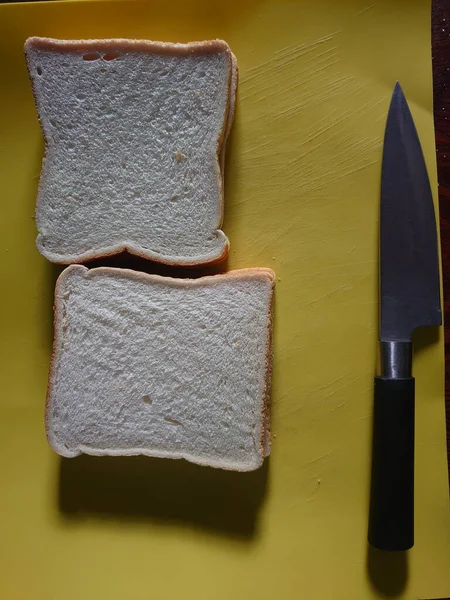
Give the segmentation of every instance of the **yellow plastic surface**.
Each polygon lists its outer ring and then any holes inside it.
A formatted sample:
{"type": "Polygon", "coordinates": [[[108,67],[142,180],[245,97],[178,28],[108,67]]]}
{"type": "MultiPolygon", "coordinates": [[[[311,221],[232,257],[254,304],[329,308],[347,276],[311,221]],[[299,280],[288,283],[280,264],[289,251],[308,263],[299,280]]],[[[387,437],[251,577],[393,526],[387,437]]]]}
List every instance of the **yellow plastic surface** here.
{"type": "Polygon", "coordinates": [[[0,75],[1,260],[0,535],[0,599],[5,600],[76,600],[255,599],[360,600],[389,597],[422,598],[450,596],[450,522],[445,447],[442,332],[419,339],[415,363],[417,386],[416,547],[406,557],[369,552],[366,543],[369,480],[372,389],[377,335],[377,225],[382,139],[389,100],[395,81],[399,79],[411,105],[426,156],[434,191],[436,184],[433,136],[429,0],[219,0],[169,0],[150,2],[82,2],[0,5],[0,75]],[[172,461],[141,459],[61,459],[49,449],[44,434],[43,417],[52,335],[52,293],[57,271],[35,249],[34,205],[43,147],[22,51],[23,43],[30,34],[66,38],[129,37],[184,41],[221,37],[228,41],[238,58],[241,76],[236,120],[227,154],[225,231],[232,244],[228,267],[270,266],[277,272],[273,396],[273,451],[267,468],[252,474],[231,474],[172,461]]]}

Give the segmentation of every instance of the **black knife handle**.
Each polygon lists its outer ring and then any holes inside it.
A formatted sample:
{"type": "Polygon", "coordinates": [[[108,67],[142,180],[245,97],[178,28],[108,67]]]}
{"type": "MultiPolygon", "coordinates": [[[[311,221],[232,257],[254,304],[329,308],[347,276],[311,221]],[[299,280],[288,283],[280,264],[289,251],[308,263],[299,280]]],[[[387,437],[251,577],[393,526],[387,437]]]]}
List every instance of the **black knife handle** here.
{"type": "Polygon", "coordinates": [[[372,474],[368,541],[373,546],[381,550],[402,551],[410,549],[414,544],[414,448],[415,378],[395,379],[375,377],[373,432],[372,474]]]}

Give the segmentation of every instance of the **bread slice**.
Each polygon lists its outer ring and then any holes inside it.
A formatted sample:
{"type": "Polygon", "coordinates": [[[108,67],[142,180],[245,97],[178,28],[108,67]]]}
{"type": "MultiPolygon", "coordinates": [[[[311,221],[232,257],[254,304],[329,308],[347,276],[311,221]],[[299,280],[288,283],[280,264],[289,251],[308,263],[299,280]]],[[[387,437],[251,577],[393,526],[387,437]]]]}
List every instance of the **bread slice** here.
{"type": "Polygon", "coordinates": [[[237,81],[237,63],[227,44],[220,40],[179,44],[132,40],[89,40],[67,41],[44,38],[29,38],[24,47],[40,121],[46,144],[36,206],[37,246],[41,253],[53,262],[64,264],[85,261],[126,251],[162,263],[177,265],[197,265],[217,262],[226,257],[229,249],[228,239],[220,229],[223,216],[223,174],[224,146],[233,119],[237,81]]]}
{"type": "Polygon", "coordinates": [[[157,457],[182,458],[195,463],[231,470],[250,471],[259,467],[270,450],[268,419],[271,365],[271,340],[274,273],[269,269],[247,269],[196,279],[175,279],[123,269],[104,267],[89,270],[82,265],[72,265],[59,276],[55,293],[55,335],[46,412],[47,435],[51,446],[61,455],[71,457],[84,453],[96,455],[130,455],[141,454],[157,457]]]}

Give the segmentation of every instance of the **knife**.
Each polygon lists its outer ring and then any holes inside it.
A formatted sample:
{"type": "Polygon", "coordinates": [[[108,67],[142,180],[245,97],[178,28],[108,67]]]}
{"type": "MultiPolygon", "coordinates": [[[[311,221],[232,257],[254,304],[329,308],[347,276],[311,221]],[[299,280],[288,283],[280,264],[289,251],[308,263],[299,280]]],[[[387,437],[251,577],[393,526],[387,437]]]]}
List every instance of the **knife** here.
{"type": "Polygon", "coordinates": [[[388,112],[384,141],[381,186],[380,225],[380,375],[375,377],[373,431],[372,474],[368,540],[371,545],[382,550],[401,551],[410,549],[414,544],[414,443],[415,381],[412,375],[412,334],[418,326],[438,326],[442,324],[436,221],[430,184],[420,143],[411,113],[401,87],[396,83],[388,112]]]}

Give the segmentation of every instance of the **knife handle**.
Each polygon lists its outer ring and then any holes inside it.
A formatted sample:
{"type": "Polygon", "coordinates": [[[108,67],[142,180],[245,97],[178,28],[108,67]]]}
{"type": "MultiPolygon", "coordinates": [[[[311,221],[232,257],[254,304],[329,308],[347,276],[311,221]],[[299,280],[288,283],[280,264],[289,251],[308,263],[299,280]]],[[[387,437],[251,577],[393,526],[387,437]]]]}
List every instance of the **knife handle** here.
{"type": "Polygon", "coordinates": [[[414,450],[415,382],[414,378],[392,379],[381,377],[375,377],[373,432],[372,474],[368,542],[379,550],[402,551],[410,549],[414,544],[414,450]]]}

